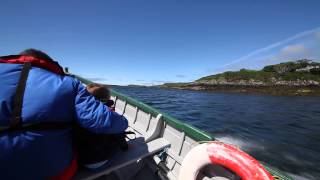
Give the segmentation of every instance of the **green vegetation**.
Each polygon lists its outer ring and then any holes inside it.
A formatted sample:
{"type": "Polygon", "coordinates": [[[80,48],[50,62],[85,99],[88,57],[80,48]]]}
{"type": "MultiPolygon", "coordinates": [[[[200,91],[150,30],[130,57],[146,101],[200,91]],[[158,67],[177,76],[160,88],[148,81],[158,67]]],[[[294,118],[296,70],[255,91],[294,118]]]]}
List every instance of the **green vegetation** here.
{"type": "Polygon", "coordinates": [[[265,66],[262,70],[262,71],[269,72],[274,72],[280,74],[290,72],[294,72],[298,69],[301,69],[309,67],[315,67],[320,65],[320,63],[314,62],[310,61],[312,60],[302,59],[304,60],[300,60],[293,62],[292,61],[278,64],[274,65],[265,66]]]}
{"type": "Polygon", "coordinates": [[[229,82],[243,80],[249,80],[260,81],[266,83],[276,82],[281,80],[286,81],[309,80],[320,82],[320,63],[309,61],[311,60],[301,60],[293,62],[287,62],[274,65],[265,66],[262,70],[254,70],[242,69],[239,71],[229,71],[219,74],[209,76],[201,78],[195,82],[203,82],[213,80],[224,80],[229,82]]]}
{"type": "Polygon", "coordinates": [[[196,81],[197,82],[207,81],[212,79],[219,80],[233,81],[238,80],[248,80],[253,79],[263,81],[268,81],[273,77],[273,73],[271,72],[258,71],[254,70],[241,69],[240,71],[234,71],[236,72],[230,71],[229,71],[219,74],[204,77],[196,81]]]}

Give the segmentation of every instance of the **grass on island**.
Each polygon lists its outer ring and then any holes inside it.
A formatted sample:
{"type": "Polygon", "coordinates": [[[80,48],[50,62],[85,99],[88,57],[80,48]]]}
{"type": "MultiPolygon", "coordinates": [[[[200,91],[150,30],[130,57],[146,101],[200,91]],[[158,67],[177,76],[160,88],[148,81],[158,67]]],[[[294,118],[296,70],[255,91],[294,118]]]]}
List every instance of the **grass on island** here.
{"type": "Polygon", "coordinates": [[[315,81],[320,82],[320,63],[309,61],[311,60],[300,60],[293,62],[287,62],[274,65],[265,66],[262,70],[254,70],[242,69],[239,71],[229,71],[222,73],[214,75],[206,76],[195,81],[198,82],[202,82],[212,80],[224,80],[228,81],[249,80],[253,80],[265,82],[267,83],[279,80],[289,81],[304,80],[311,80],[315,81]],[[298,71],[309,67],[311,70],[302,71],[298,71]]]}

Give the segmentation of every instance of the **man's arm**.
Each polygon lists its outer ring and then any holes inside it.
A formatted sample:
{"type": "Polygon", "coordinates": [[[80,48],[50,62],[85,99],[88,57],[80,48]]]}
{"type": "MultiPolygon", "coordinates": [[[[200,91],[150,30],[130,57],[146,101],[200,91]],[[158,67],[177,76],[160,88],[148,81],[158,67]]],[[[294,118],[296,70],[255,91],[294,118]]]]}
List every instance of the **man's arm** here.
{"type": "Polygon", "coordinates": [[[77,93],[75,99],[75,105],[76,117],[78,122],[83,128],[87,129],[92,132],[96,133],[113,134],[118,133],[122,133],[128,126],[128,121],[122,116],[117,113],[112,111],[106,106],[102,102],[95,100],[95,98],[89,94],[85,88],[80,81],[76,80],[75,86],[77,93]]]}

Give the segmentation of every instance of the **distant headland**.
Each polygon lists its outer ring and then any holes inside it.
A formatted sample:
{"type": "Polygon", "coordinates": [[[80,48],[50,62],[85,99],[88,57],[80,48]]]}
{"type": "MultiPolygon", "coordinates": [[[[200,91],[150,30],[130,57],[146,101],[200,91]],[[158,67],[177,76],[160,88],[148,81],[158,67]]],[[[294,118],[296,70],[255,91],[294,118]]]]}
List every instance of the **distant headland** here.
{"type": "Polygon", "coordinates": [[[156,87],[167,88],[199,90],[225,92],[233,92],[256,93],[262,93],[276,95],[315,95],[320,96],[320,63],[305,59],[295,61],[291,61],[278,64],[265,66],[262,70],[256,70],[242,69],[238,71],[229,71],[222,73],[203,77],[193,82],[183,83],[166,83],[156,87]]]}

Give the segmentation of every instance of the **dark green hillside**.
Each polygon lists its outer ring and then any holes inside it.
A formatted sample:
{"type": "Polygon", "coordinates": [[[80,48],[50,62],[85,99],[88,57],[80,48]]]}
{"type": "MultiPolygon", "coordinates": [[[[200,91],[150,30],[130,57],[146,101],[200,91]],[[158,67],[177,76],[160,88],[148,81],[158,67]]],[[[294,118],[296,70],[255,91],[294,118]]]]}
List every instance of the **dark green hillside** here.
{"type": "Polygon", "coordinates": [[[229,71],[219,74],[208,76],[201,78],[195,82],[199,82],[206,81],[214,79],[216,80],[223,79],[227,81],[249,80],[252,79],[263,81],[269,81],[274,75],[274,73],[270,72],[258,71],[254,70],[242,69],[239,71],[229,71]]]}

